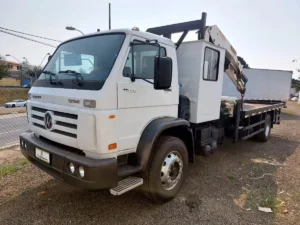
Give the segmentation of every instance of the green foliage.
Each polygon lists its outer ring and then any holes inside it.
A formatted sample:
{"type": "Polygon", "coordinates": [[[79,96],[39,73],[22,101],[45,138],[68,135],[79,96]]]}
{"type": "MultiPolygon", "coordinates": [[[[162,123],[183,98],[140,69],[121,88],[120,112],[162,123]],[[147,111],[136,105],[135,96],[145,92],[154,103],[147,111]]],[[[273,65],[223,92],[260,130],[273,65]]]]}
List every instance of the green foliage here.
{"type": "Polygon", "coordinates": [[[250,67],[242,57],[238,56],[237,59],[238,57],[238,61],[242,64],[243,68],[250,68],[250,67]]]}
{"type": "Polygon", "coordinates": [[[35,77],[36,75],[37,79],[40,75],[42,71],[42,68],[38,66],[34,66],[33,68],[29,69],[28,70],[26,73],[28,75],[32,77],[35,77]]]}
{"type": "Polygon", "coordinates": [[[0,80],[5,77],[9,76],[9,72],[8,67],[5,61],[4,60],[4,56],[3,58],[0,54],[0,80]]]}
{"type": "Polygon", "coordinates": [[[19,165],[5,165],[3,166],[4,165],[0,166],[0,177],[11,174],[19,170],[20,168],[21,170],[21,166],[19,165]]]}
{"type": "Polygon", "coordinates": [[[8,165],[0,165],[0,178],[4,176],[12,174],[21,169],[27,164],[30,162],[26,159],[22,159],[22,160],[17,161],[12,164],[8,165]]]}
{"type": "Polygon", "coordinates": [[[296,91],[300,91],[300,77],[297,79],[299,80],[292,78],[292,87],[297,89],[296,90],[296,91]]]}

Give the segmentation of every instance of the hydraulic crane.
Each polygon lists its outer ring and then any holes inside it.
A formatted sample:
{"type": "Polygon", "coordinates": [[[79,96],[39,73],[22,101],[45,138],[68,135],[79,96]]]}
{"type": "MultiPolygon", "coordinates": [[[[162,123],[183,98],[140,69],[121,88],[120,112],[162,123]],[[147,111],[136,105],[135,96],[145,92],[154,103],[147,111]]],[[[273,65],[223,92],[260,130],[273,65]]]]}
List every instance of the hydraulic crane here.
{"type": "Polygon", "coordinates": [[[246,84],[248,80],[246,76],[242,72],[242,66],[238,60],[236,51],[221,31],[216,25],[210,26],[206,26],[206,13],[202,13],[202,19],[194,21],[175,24],[152,28],[147,29],[147,32],[153,33],[159,35],[163,35],[164,37],[171,38],[171,35],[175,33],[183,32],[176,45],[178,49],[189,31],[193,30],[197,30],[198,36],[198,40],[205,40],[225,49],[226,51],[226,57],[225,61],[224,70],[238,90],[241,93],[242,99],[246,90],[246,84]]]}

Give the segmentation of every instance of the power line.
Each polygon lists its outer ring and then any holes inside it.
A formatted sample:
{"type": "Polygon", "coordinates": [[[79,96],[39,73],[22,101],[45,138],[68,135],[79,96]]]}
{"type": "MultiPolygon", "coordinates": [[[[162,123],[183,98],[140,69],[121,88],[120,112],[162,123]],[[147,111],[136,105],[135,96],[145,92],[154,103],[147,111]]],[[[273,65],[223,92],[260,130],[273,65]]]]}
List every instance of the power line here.
{"type": "Polygon", "coordinates": [[[58,40],[57,40],[44,37],[39,36],[26,33],[22,32],[9,29],[1,27],[0,28],[1,29],[3,29],[4,30],[13,32],[26,35],[39,38],[47,40],[49,40],[57,42],[62,42],[58,40]]]}
{"type": "Polygon", "coordinates": [[[51,47],[55,48],[58,46],[54,46],[50,44],[42,42],[29,38],[19,35],[5,31],[0,29],[0,33],[1,32],[15,36],[20,38],[32,41],[38,43],[51,47]]]}

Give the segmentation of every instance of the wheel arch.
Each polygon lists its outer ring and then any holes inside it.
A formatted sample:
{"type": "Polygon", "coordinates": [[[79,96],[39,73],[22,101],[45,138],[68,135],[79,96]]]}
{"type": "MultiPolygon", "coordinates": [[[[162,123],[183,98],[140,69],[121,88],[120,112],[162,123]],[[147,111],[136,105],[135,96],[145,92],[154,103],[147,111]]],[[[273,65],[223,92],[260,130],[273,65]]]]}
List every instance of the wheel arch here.
{"type": "Polygon", "coordinates": [[[194,143],[192,130],[190,126],[189,122],[183,119],[171,117],[165,117],[163,118],[155,119],[147,125],[143,131],[137,147],[136,155],[137,163],[141,168],[144,172],[146,170],[149,162],[155,150],[154,148],[159,138],[163,135],[167,135],[176,137],[182,140],[185,144],[187,148],[190,162],[194,162],[195,157],[194,150],[194,143]]]}

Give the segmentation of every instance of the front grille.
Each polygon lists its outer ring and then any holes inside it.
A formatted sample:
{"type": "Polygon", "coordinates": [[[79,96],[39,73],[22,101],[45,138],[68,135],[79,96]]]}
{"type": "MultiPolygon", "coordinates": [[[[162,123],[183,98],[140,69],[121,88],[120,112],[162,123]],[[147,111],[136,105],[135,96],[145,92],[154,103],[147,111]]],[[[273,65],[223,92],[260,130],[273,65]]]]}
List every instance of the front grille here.
{"type": "Polygon", "coordinates": [[[59,130],[52,130],[52,132],[60,134],[71,137],[76,138],[77,138],[77,135],[75,134],[70,133],[59,130]]]}
{"type": "Polygon", "coordinates": [[[57,111],[54,111],[46,109],[36,107],[32,107],[32,110],[35,111],[43,113],[46,113],[47,111],[51,111],[55,114],[54,115],[58,116],[72,119],[76,119],[76,120],[78,119],[78,115],[66,113],[57,111]]]}
{"type": "Polygon", "coordinates": [[[71,128],[76,129],[77,129],[77,125],[76,124],[72,124],[59,121],[57,121],[56,124],[59,125],[71,128]]]}
{"type": "Polygon", "coordinates": [[[46,129],[44,120],[45,114],[48,111],[52,113],[52,116],[53,128],[50,132],[66,136],[73,138],[77,138],[77,129],[78,115],[57,111],[47,109],[38,107],[32,107],[31,110],[31,115],[32,125],[38,127],[42,129],[46,129]]]}

